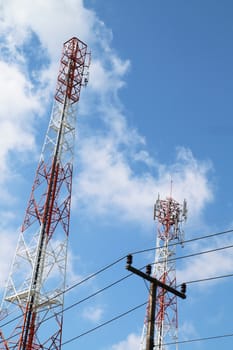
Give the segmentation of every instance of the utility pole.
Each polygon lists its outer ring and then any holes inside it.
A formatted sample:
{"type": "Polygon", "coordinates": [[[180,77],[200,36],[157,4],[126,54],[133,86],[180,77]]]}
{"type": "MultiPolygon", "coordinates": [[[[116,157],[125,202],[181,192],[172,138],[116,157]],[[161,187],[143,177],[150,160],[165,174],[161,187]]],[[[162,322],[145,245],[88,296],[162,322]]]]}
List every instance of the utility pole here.
{"type": "Polygon", "coordinates": [[[157,287],[156,283],[150,282],[149,302],[148,322],[148,325],[146,337],[146,349],[153,349],[154,347],[154,331],[155,317],[156,299],[156,295],[157,287]]]}
{"type": "Polygon", "coordinates": [[[166,291],[167,291],[183,299],[187,298],[186,297],[186,284],[182,283],[181,287],[181,291],[178,290],[166,284],[151,276],[151,265],[146,265],[146,273],[139,270],[132,266],[132,262],[133,258],[130,253],[127,257],[126,269],[131,272],[143,278],[150,282],[149,308],[148,313],[148,324],[146,338],[146,350],[154,350],[154,329],[155,319],[156,299],[156,295],[157,287],[159,287],[166,291]]]}

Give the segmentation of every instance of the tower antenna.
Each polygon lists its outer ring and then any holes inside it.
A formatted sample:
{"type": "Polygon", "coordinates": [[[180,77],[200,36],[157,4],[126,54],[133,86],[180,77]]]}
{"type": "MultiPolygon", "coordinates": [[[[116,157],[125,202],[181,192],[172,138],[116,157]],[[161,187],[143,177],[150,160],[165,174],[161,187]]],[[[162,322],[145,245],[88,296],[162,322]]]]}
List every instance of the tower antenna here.
{"type": "MultiPolygon", "coordinates": [[[[185,199],[183,205],[175,201],[171,196],[164,200],[157,198],[154,208],[154,218],[157,223],[157,237],[156,250],[152,274],[155,278],[163,284],[176,289],[176,268],[175,264],[176,246],[175,242],[183,242],[183,236],[182,223],[187,219],[187,205],[185,199]]],[[[177,300],[177,295],[176,295],[164,290],[164,288],[158,287],[155,298],[156,298],[155,320],[154,329],[154,348],[157,350],[164,350],[166,342],[177,342],[178,336],[177,300]]],[[[149,307],[147,307],[147,312],[144,323],[140,347],[140,350],[145,350],[148,331],[148,315],[149,307]]],[[[172,180],[171,182],[171,193],[172,191],[172,180]]]]}
{"type": "Polygon", "coordinates": [[[51,116],[43,147],[18,241],[16,250],[0,310],[0,319],[6,324],[9,319],[15,322],[10,322],[4,331],[0,331],[1,342],[0,349],[15,349],[20,350],[45,349],[56,350],[61,349],[64,295],[66,276],[67,246],[69,230],[74,148],[77,107],[80,96],[81,87],[87,83],[90,60],[90,55],[87,51],[87,44],[74,37],[64,43],[63,48],[51,116]]]}

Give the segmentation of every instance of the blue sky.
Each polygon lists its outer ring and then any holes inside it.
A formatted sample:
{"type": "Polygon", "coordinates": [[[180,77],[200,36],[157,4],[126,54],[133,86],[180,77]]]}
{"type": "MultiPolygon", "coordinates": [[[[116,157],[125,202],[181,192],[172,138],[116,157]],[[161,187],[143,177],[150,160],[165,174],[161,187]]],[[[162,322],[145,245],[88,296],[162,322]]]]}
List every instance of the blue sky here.
{"type": "MultiPolygon", "coordinates": [[[[128,253],[155,246],[156,227],[153,221],[153,206],[158,194],[162,197],[169,195],[171,177],[173,181],[173,197],[180,202],[187,198],[189,212],[185,230],[186,240],[232,228],[232,185],[233,169],[231,164],[233,95],[233,5],[231,1],[198,0],[194,1],[159,1],[69,0],[31,1],[0,0],[0,70],[1,74],[0,85],[0,192],[2,200],[0,206],[0,235],[2,243],[0,249],[0,285],[2,293],[9,270],[10,261],[15,249],[19,228],[22,222],[50,115],[62,44],[74,35],[87,43],[92,53],[89,86],[81,92],[78,116],[74,182],[70,234],[68,275],[67,285],[71,285],[128,253]]],[[[227,278],[212,282],[193,283],[188,286],[188,300],[179,302],[179,339],[184,340],[232,333],[232,278],[227,278]]],[[[133,276],[65,313],[63,341],[76,336],[147,300],[148,292],[144,282],[133,276]]],[[[144,319],[145,306],[132,313],[63,347],[105,350],[137,350],[144,319]]],[[[178,282],[188,281],[232,273],[233,258],[232,248],[177,261],[178,282]]],[[[67,306],[125,276],[124,261],[120,262],[66,294],[65,302],[67,306]]],[[[204,240],[188,243],[177,251],[178,256],[231,245],[231,233],[204,240]]],[[[189,344],[180,344],[179,349],[191,348],[205,350],[231,346],[232,338],[189,344]]],[[[154,252],[135,255],[135,265],[141,267],[154,260],[154,252]]]]}

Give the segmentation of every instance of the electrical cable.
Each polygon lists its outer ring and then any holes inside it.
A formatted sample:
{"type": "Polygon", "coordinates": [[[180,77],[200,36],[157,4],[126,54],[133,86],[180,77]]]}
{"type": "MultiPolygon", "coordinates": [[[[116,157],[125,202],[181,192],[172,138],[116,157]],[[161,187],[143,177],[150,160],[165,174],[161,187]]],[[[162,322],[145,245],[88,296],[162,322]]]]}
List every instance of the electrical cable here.
{"type": "MultiPolygon", "coordinates": [[[[92,278],[105,271],[118,263],[126,258],[127,255],[125,255],[121,257],[101,268],[94,273],[88,276],[82,280],[74,284],[67,288],[63,291],[56,295],[56,297],[66,293],[80,285],[92,278]]],[[[228,230],[215,233],[204,236],[197,237],[183,242],[182,243],[189,243],[195,241],[213,237],[233,232],[233,229],[229,230],[228,230]]],[[[135,255],[140,253],[147,252],[153,250],[157,250],[158,248],[156,247],[152,247],[154,248],[150,248],[138,251],[133,252],[132,255],[135,255]]],[[[216,251],[218,250],[225,249],[233,247],[233,245],[231,246],[227,246],[222,248],[216,249],[216,251]]],[[[178,245],[181,243],[179,243],[175,243],[168,246],[178,245]]],[[[174,260],[182,259],[184,257],[180,257],[178,258],[174,258],[174,260]]],[[[186,257],[191,257],[193,255],[190,255],[186,257]]],[[[208,251],[211,252],[215,250],[213,250],[208,251]]],[[[199,253],[202,254],[204,254],[204,252],[199,253]]],[[[194,253],[194,254],[198,254],[198,253],[194,253]]]]}
{"type": "Polygon", "coordinates": [[[200,279],[184,282],[187,284],[190,284],[202,282],[206,282],[219,279],[233,277],[233,273],[225,275],[223,275],[216,276],[200,279]]]}
{"type": "MultiPolygon", "coordinates": [[[[123,317],[147,304],[147,302],[138,305],[130,309],[125,312],[118,315],[109,320],[104,322],[101,324],[82,333],[70,339],[69,339],[62,343],[62,346],[72,342],[86,335],[115,321],[123,317]]],[[[210,340],[224,338],[233,336],[233,333],[229,334],[227,334],[207,337],[184,340],[174,342],[170,342],[163,345],[169,345],[180,344],[196,342],[210,340]]],[[[233,275],[233,274],[229,274],[229,275],[218,276],[211,278],[206,278],[201,280],[189,281],[185,283],[194,283],[204,281],[206,281],[210,279],[215,279],[219,278],[232,277],[233,275]]],[[[8,342],[8,340],[12,339],[13,336],[10,337],[3,340],[8,342]]],[[[20,333],[13,335],[15,336],[20,334],[22,332],[18,332],[20,333]]],[[[0,341],[1,344],[4,341],[0,341]]],[[[127,277],[130,275],[126,276],[127,277]]]]}
{"type": "MultiPolygon", "coordinates": [[[[119,258],[114,261],[111,263],[101,268],[94,273],[93,273],[90,275],[89,275],[82,280],[74,284],[67,288],[63,291],[56,294],[53,298],[56,298],[63,294],[67,293],[68,292],[78,286],[91,279],[99,274],[115,265],[119,262],[125,259],[126,256],[119,258]]],[[[0,324],[0,328],[2,328],[7,325],[15,321],[23,316],[24,315],[19,315],[21,316],[17,316],[14,318],[1,325],[0,324]]],[[[57,307],[58,306],[54,306],[53,309],[57,307]]]]}
{"type": "MultiPolygon", "coordinates": [[[[74,284],[67,288],[63,291],[55,295],[57,296],[54,297],[57,297],[68,292],[73,289],[96,276],[101,273],[107,270],[113,266],[120,262],[126,258],[127,254],[117,259],[96,271],[96,272],[88,276],[82,280],[74,284]]],[[[233,229],[229,230],[228,230],[215,233],[204,236],[200,236],[183,242],[181,243],[189,243],[195,241],[213,237],[233,232],[233,229]]],[[[147,252],[153,250],[157,250],[158,248],[156,247],[152,247],[154,248],[150,248],[138,251],[132,253],[132,255],[135,255],[140,253],[147,252]]],[[[168,246],[171,246],[176,245],[180,245],[180,243],[175,243],[168,246]]]]}
{"type": "MultiPolygon", "coordinates": [[[[119,283],[128,278],[133,274],[131,273],[127,275],[106,286],[101,289],[100,289],[86,297],[72,304],[65,308],[61,311],[57,313],[56,313],[56,317],[58,314],[63,313],[69,310],[85,301],[90,299],[95,296],[119,283]]],[[[50,317],[46,318],[43,322],[47,321],[52,318],[55,317],[55,315],[51,315],[50,317]]]]}
{"type": "MultiPolygon", "coordinates": [[[[177,245],[181,245],[189,243],[200,240],[208,238],[212,238],[221,235],[233,232],[233,229],[229,229],[231,230],[221,231],[216,233],[210,234],[203,236],[201,236],[187,240],[180,242],[171,243],[167,246],[170,247],[177,245]]],[[[152,251],[154,251],[160,248],[156,247],[151,247],[153,248],[149,248],[133,252],[132,255],[134,255],[142,253],[152,251]]]]}
{"type": "Polygon", "coordinates": [[[74,284],[67,288],[63,291],[55,295],[57,296],[54,297],[57,297],[68,292],[78,286],[82,284],[90,279],[91,279],[101,273],[115,265],[126,258],[126,256],[122,256],[124,257],[121,257],[112,262],[96,271],[97,272],[93,273],[82,280],[74,284]]]}
{"type": "MultiPolygon", "coordinates": [[[[55,295],[55,298],[70,291],[71,290],[82,284],[90,279],[107,270],[118,263],[126,258],[127,254],[117,259],[96,271],[82,280],[74,284],[67,288],[63,291],[55,295]]],[[[189,243],[195,241],[213,237],[233,232],[233,229],[229,229],[231,230],[222,231],[215,233],[197,237],[192,239],[183,241],[182,244],[189,243]]],[[[158,249],[158,247],[152,247],[154,248],[150,248],[138,251],[133,252],[132,255],[135,255],[140,253],[147,252],[158,249]]],[[[168,246],[180,245],[180,243],[174,243],[167,246],[170,247],[168,246]]],[[[184,257],[180,257],[178,258],[173,258],[176,259],[181,259],[184,257]]],[[[229,247],[230,248],[232,246],[228,246],[225,248],[229,247]]],[[[191,256],[186,256],[188,257],[192,256],[190,255],[191,256]]],[[[225,247],[221,248],[224,249],[224,248],[225,247]]]]}
{"type": "Polygon", "coordinates": [[[62,346],[67,345],[67,344],[72,342],[77,339],[90,333],[117,320],[123,317],[147,304],[147,302],[142,303],[130,309],[125,312],[120,314],[105,322],[97,326],[82,333],[77,336],[74,337],[65,341],[61,344],[62,346]]]}
{"type": "MultiPolygon", "coordinates": [[[[141,304],[140,305],[121,314],[101,324],[78,335],[64,342],[62,345],[65,345],[96,330],[122,317],[123,317],[129,313],[146,304],[148,302],[141,304]]],[[[178,344],[186,343],[190,343],[194,342],[207,340],[221,338],[229,337],[233,336],[233,334],[229,334],[227,335],[221,335],[210,337],[200,338],[182,341],[167,343],[163,345],[167,345],[178,344]]],[[[185,283],[188,283],[186,284],[197,283],[212,280],[217,280],[215,279],[223,278],[232,277],[233,273],[231,274],[218,276],[201,279],[189,281],[185,283]]],[[[130,275],[126,276],[129,277],[129,276],[130,275]]]]}
{"type": "MultiPolygon", "coordinates": [[[[231,248],[233,248],[233,245],[230,245],[222,247],[203,251],[196,253],[194,253],[178,257],[174,258],[168,259],[169,263],[171,261],[173,261],[179,260],[192,257],[210,253],[223,250],[231,248]]],[[[155,264],[154,262],[153,264],[155,264]]]]}
{"type": "MultiPolygon", "coordinates": [[[[63,310],[63,311],[56,313],[56,315],[52,315],[44,320],[43,319],[43,323],[63,312],[65,313],[65,312],[82,303],[88,300],[104,291],[121,282],[129,277],[133,275],[133,273],[130,273],[122,278],[117,280],[114,282],[97,291],[82,299],[70,305],[63,310]]],[[[187,284],[203,282],[211,280],[215,280],[217,279],[224,278],[233,277],[233,272],[232,274],[216,276],[212,277],[195,280],[184,282],[187,284]]]]}
{"type": "MultiPolygon", "coordinates": [[[[67,292],[90,279],[109,268],[113,266],[124,259],[125,259],[125,256],[120,258],[100,269],[96,272],[88,276],[82,280],[54,296],[56,297],[67,292]]],[[[196,256],[210,253],[226,249],[233,248],[233,245],[228,245],[230,246],[219,247],[221,248],[216,248],[209,250],[204,251],[183,256],[169,259],[168,262],[173,261],[196,256]]],[[[2,328],[10,323],[11,323],[21,317],[23,317],[20,315],[9,321],[0,326],[2,328]]],[[[50,318],[54,317],[54,315],[51,315],[50,318]]],[[[140,269],[142,270],[145,266],[140,269]]],[[[153,263],[152,265],[155,264],[157,263],[153,263]]]]}
{"type": "MultiPolygon", "coordinates": [[[[101,289],[73,304],[72,304],[63,310],[64,312],[67,311],[81,303],[93,297],[102,292],[126,279],[132,275],[132,273],[130,273],[122,278],[117,280],[101,289]]],[[[117,316],[108,321],[104,322],[104,324],[102,324],[79,335],[74,339],[72,338],[74,340],[79,338],[87,334],[92,332],[97,329],[102,327],[107,324],[112,322],[117,319],[118,319],[144,305],[148,303],[147,302],[142,304],[138,306],[125,312],[124,313],[117,316]]],[[[233,277],[233,272],[232,274],[215,276],[196,280],[193,280],[185,282],[187,284],[195,283],[204,282],[211,280],[215,280],[217,279],[224,278],[233,277]]],[[[45,319],[41,323],[41,324],[47,321],[52,318],[57,316],[60,312],[45,319]]],[[[4,340],[8,341],[15,336],[20,334],[20,332],[17,334],[13,334],[15,335],[10,337],[4,340]]],[[[166,345],[177,344],[175,343],[170,343],[168,344],[164,344],[166,345]]],[[[66,342],[62,344],[64,345],[68,342],[66,342]]],[[[0,341],[0,344],[4,342],[0,341]]],[[[68,341],[71,342],[71,340],[68,341]]]]}
{"type": "MultiPolygon", "coordinates": [[[[132,275],[132,273],[130,273],[122,278],[110,284],[99,290],[88,296],[73,304],[72,304],[60,312],[57,313],[43,320],[40,324],[44,323],[50,319],[56,317],[61,313],[67,311],[81,303],[91,298],[113,286],[121,282],[126,279],[132,275]]],[[[147,303],[144,303],[140,305],[123,313],[123,315],[125,315],[133,311],[146,304],[147,303]]],[[[11,339],[17,335],[18,335],[22,332],[17,333],[19,334],[14,334],[14,335],[8,338],[1,341],[0,340],[0,344],[11,339]]],[[[106,324],[110,323],[119,318],[121,318],[118,316],[113,319],[107,322],[106,324]]],[[[12,322],[23,316],[21,314],[20,316],[15,318],[12,320],[10,321],[12,322]]],[[[2,326],[1,327],[1,328],[6,325],[10,323],[9,321],[2,326]]],[[[101,328],[97,326],[95,329],[101,328]]]]}
{"type": "MultiPolygon", "coordinates": [[[[43,320],[43,323],[54,317],[55,317],[60,314],[63,313],[89,299],[90,299],[95,296],[119,283],[128,278],[133,274],[131,273],[115,281],[100,289],[86,297],[72,304],[65,308],[61,311],[57,312],[56,314],[52,315],[47,318],[43,320]]],[[[1,325],[1,328],[15,321],[23,316],[24,314],[21,315],[16,317],[1,325]]],[[[56,305],[55,307],[51,309],[53,309],[57,307],[56,305]]]]}
{"type": "MultiPolygon", "coordinates": [[[[94,273],[88,276],[82,280],[74,284],[67,288],[63,291],[58,293],[55,297],[57,297],[68,292],[78,286],[89,280],[108,269],[115,265],[126,258],[127,254],[117,259],[111,263],[110,263],[102,268],[101,268],[94,273]]],[[[233,232],[233,229],[229,230],[228,230],[215,233],[204,236],[197,237],[189,240],[184,241],[183,243],[187,243],[195,241],[213,237],[233,232]]],[[[197,253],[190,254],[185,256],[179,257],[170,260],[177,260],[208,253],[225,249],[232,248],[233,246],[233,245],[229,245],[231,246],[228,246],[217,248],[210,250],[197,253]]],[[[8,321],[2,325],[1,324],[1,328],[13,322],[23,316],[20,315],[8,321]]],[[[155,247],[153,248],[145,249],[143,250],[134,252],[133,255],[158,249],[159,248],[155,247]]],[[[216,278],[209,278],[211,279],[224,278],[220,276],[216,278]]],[[[98,291],[100,292],[93,293],[95,294],[99,294],[102,290],[98,291]]],[[[109,286],[108,288],[104,287],[103,290],[104,290],[111,287],[109,286]]],[[[170,246],[179,244],[177,243],[173,244],[170,245],[170,246]]],[[[195,281],[191,282],[186,282],[189,283],[195,283],[195,281]]],[[[54,317],[56,315],[52,315],[50,318],[54,317]]],[[[93,296],[90,296],[86,298],[88,299],[93,296]]],[[[78,304],[83,301],[75,303],[78,304]]],[[[228,275],[225,276],[228,277],[228,275]]],[[[229,277],[231,276],[230,274],[229,277]]],[[[205,279],[208,280],[210,279],[205,279]]]]}
{"type": "MultiPolygon", "coordinates": [[[[147,304],[147,302],[145,302],[125,312],[120,314],[109,320],[104,322],[99,325],[88,330],[74,337],[67,340],[62,343],[62,346],[66,345],[84,336],[93,332],[98,329],[103,327],[123,317],[134,311],[147,304]]],[[[209,340],[224,338],[231,337],[233,336],[233,332],[229,334],[211,336],[186,340],[177,341],[173,342],[169,342],[164,344],[165,346],[170,345],[181,344],[197,342],[209,340]]],[[[157,347],[156,344],[155,347],[157,347]]]]}
{"type": "MultiPolygon", "coordinates": [[[[211,340],[223,338],[233,337],[233,333],[229,333],[231,334],[225,334],[221,335],[211,336],[206,337],[198,338],[191,339],[178,341],[174,342],[164,343],[164,346],[177,344],[181,344],[197,342],[211,340]]],[[[156,346],[155,344],[154,348],[158,347],[158,345],[156,346]]]]}
{"type": "MultiPolygon", "coordinates": [[[[197,256],[211,253],[227,249],[233,248],[233,244],[231,245],[225,246],[217,248],[215,248],[203,251],[182,256],[168,259],[167,262],[170,262],[179,260],[183,259],[197,256]]],[[[161,261],[159,262],[155,262],[151,263],[151,265],[155,265],[161,262],[161,261]]],[[[146,265],[140,268],[139,269],[139,270],[143,270],[146,266],[146,265]]]]}

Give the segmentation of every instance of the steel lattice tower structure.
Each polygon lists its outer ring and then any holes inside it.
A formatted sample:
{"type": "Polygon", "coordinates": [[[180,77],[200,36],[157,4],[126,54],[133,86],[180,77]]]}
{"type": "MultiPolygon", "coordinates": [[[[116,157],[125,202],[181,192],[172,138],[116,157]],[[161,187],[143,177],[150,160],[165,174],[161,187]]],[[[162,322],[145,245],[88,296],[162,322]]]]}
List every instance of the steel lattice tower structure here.
{"type": "Polygon", "coordinates": [[[12,349],[22,350],[41,349],[61,349],[61,344],[63,317],[63,306],[66,274],[67,246],[69,231],[74,145],[77,107],[80,96],[81,87],[87,83],[90,55],[87,51],[87,45],[75,37],[64,43],[57,81],[52,112],[36,174],[21,230],[9,277],[1,306],[0,317],[1,317],[0,348],[5,350],[12,349]]]}
{"type": "MultiPolygon", "coordinates": [[[[176,253],[176,243],[183,243],[183,234],[182,223],[187,219],[187,205],[185,199],[182,205],[170,197],[165,200],[162,200],[158,197],[154,207],[154,218],[157,222],[157,239],[155,256],[152,275],[163,283],[176,289],[176,265],[175,261],[176,253]]],[[[154,346],[154,350],[164,350],[168,348],[164,344],[170,342],[177,342],[178,336],[177,302],[177,296],[166,291],[158,286],[156,298],[155,320],[154,331],[155,329],[154,346]]],[[[148,323],[148,316],[146,315],[141,339],[140,350],[146,350],[146,338],[148,323]]],[[[168,349],[172,349],[170,345],[168,349]]],[[[175,346],[177,349],[177,344],[175,346]]]]}

